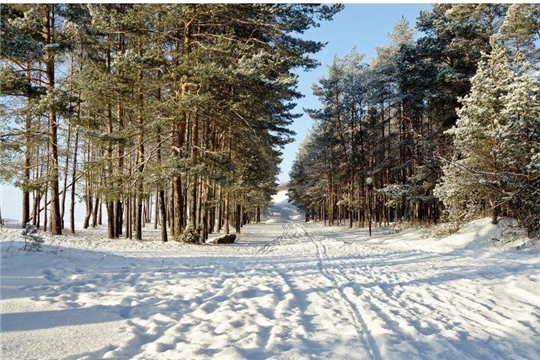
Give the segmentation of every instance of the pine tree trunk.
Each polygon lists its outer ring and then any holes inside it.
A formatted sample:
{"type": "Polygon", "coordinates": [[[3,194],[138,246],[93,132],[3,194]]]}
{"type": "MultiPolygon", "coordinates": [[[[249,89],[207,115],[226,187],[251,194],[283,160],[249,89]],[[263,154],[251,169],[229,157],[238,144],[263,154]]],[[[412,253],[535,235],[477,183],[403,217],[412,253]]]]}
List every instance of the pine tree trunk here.
{"type": "Polygon", "coordinates": [[[85,201],[86,207],[86,214],[84,219],[83,228],[86,229],[89,227],[90,223],[90,218],[92,214],[92,196],[89,190],[87,190],[86,193],[85,201]]]}
{"type": "Polygon", "coordinates": [[[236,206],[236,210],[235,223],[236,233],[240,234],[241,233],[241,229],[242,223],[241,225],[242,213],[242,208],[241,204],[237,203],[236,206]]]}
{"type": "Polygon", "coordinates": [[[228,191],[227,190],[225,198],[224,213],[224,226],[225,234],[229,234],[230,232],[229,220],[230,216],[230,196],[228,191]]]}
{"type": "MultiPolygon", "coordinates": [[[[75,208],[76,186],[76,178],[77,160],[78,150],[79,132],[77,128],[75,131],[75,139],[73,159],[71,187],[71,191],[70,214],[70,230],[73,235],[75,232],[75,208]]],[[[80,105],[79,107],[79,113],[80,111],[80,105]]]]}
{"type": "MultiPolygon", "coordinates": [[[[62,235],[62,220],[60,212],[59,177],[58,138],[57,140],[58,125],[55,105],[51,104],[49,107],[48,141],[50,161],[50,165],[48,175],[50,179],[49,184],[51,200],[50,205],[50,233],[57,235],[62,235]]],[[[46,50],[45,57],[47,84],[47,90],[52,92],[55,88],[55,58],[53,50],[46,50]]],[[[55,15],[54,11],[55,5],[47,5],[45,30],[46,43],[51,45],[55,43],[54,33],[55,23],[55,15]]]]}
{"type": "Polygon", "coordinates": [[[141,194],[137,194],[136,197],[135,217],[134,221],[135,231],[135,239],[138,240],[142,240],[142,225],[143,215],[142,217],[143,201],[141,194]]]}
{"type": "Polygon", "coordinates": [[[163,242],[167,242],[168,241],[167,228],[167,214],[166,209],[165,192],[164,190],[160,190],[158,194],[159,194],[160,213],[161,217],[161,238],[163,242]]]}
{"type": "Polygon", "coordinates": [[[128,239],[132,239],[132,215],[131,217],[132,211],[132,199],[131,194],[130,192],[125,200],[126,205],[124,210],[125,212],[126,225],[125,228],[125,238],[128,239]]]}
{"type": "Polygon", "coordinates": [[[98,225],[103,225],[103,203],[100,199],[98,210],[98,225]]]}
{"type": "MultiPolygon", "coordinates": [[[[86,207],[86,212],[84,221],[83,228],[86,229],[90,226],[90,220],[92,213],[92,207],[93,199],[91,189],[91,185],[89,181],[89,172],[85,177],[85,194],[84,199],[86,207]]],[[[87,142],[84,147],[83,160],[85,162],[89,162],[91,158],[91,146],[89,142],[87,142]]]]}
{"type": "Polygon", "coordinates": [[[181,233],[183,228],[184,214],[184,207],[182,183],[182,179],[181,175],[177,175],[174,180],[174,205],[173,210],[174,208],[174,218],[173,220],[174,224],[173,231],[173,235],[176,239],[181,233]]]}
{"type": "Polygon", "coordinates": [[[93,228],[97,227],[98,223],[99,214],[98,214],[100,206],[100,198],[97,196],[96,195],[92,213],[92,226],[93,228]]]}
{"type": "Polygon", "coordinates": [[[62,229],[66,228],[65,227],[64,221],[65,213],[65,207],[67,195],[68,182],[69,170],[70,161],[69,157],[70,153],[70,147],[72,132],[72,127],[70,121],[68,124],[68,130],[66,142],[67,146],[66,150],[65,167],[64,173],[63,186],[61,204],[61,219],[62,229]]]}
{"type": "Polygon", "coordinates": [[[25,130],[25,137],[24,166],[24,179],[25,185],[23,188],[22,211],[22,227],[24,228],[30,220],[30,191],[28,190],[28,186],[30,182],[30,169],[31,165],[30,150],[30,134],[31,120],[30,116],[27,116],[25,130]]]}
{"type": "Polygon", "coordinates": [[[115,203],[114,213],[115,225],[115,238],[118,238],[122,235],[123,231],[123,204],[122,202],[119,198],[115,203]]]}
{"type": "MultiPolygon", "coordinates": [[[[43,208],[46,209],[47,208],[48,200],[48,192],[49,194],[48,186],[48,182],[45,187],[44,194],[44,201],[43,208]]],[[[48,213],[45,209],[44,213],[44,220],[43,225],[44,223],[44,227],[43,231],[47,232],[48,220],[48,213]]],[[[38,214],[40,214],[41,213],[41,209],[40,207],[38,214]]],[[[48,169],[48,165],[47,168],[48,169]]],[[[48,170],[47,171],[48,174],[48,170]]]]}
{"type": "Polygon", "coordinates": [[[156,205],[154,209],[154,230],[157,230],[158,225],[159,221],[159,191],[156,191],[155,197],[156,205]]]}
{"type": "MultiPolygon", "coordinates": [[[[117,198],[116,201],[114,214],[116,223],[115,228],[115,238],[119,238],[123,232],[123,204],[121,198],[117,198]]],[[[117,147],[118,169],[118,174],[122,174],[124,171],[124,146],[121,142],[117,147]]],[[[118,97],[116,106],[116,110],[118,122],[118,127],[121,132],[124,128],[124,124],[122,110],[122,102],[120,97],[118,97]]],[[[123,183],[121,177],[118,177],[117,183],[117,187],[118,191],[123,188],[123,183]]],[[[120,197],[120,193],[116,196],[120,197]]]]}
{"type": "Polygon", "coordinates": [[[498,224],[498,220],[500,204],[499,206],[498,201],[496,198],[493,200],[492,201],[492,216],[491,223],[495,225],[496,224],[498,224]]]}
{"type": "MultiPolygon", "coordinates": [[[[24,160],[24,185],[23,189],[22,210],[22,227],[24,228],[29,221],[30,223],[30,191],[28,190],[28,186],[30,182],[31,153],[30,150],[31,142],[30,133],[31,135],[32,120],[30,115],[27,115],[25,120],[25,137],[24,160]]],[[[28,69],[26,73],[27,78],[27,82],[30,86],[31,78],[31,74],[28,69]]],[[[30,64],[27,65],[30,67],[30,64]]]]}
{"type": "MultiPolygon", "coordinates": [[[[195,228],[197,227],[199,220],[197,217],[198,211],[198,189],[199,177],[196,173],[191,175],[191,197],[190,220],[190,224],[195,228]]],[[[195,114],[192,122],[191,135],[191,159],[194,166],[198,165],[197,164],[198,158],[198,153],[197,148],[199,145],[199,132],[198,125],[200,121],[195,114]]]]}
{"type": "Polygon", "coordinates": [[[108,239],[112,239],[116,238],[116,229],[115,231],[116,224],[116,220],[114,214],[114,202],[110,200],[106,201],[107,212],[108,230],[108,239]]]}
{"type": "Polygon", "coordinates": [[[215,214],[214,225],[214,231],[212,232],[219,233],[220,233],[221,228],[222,208],[222,198],[221,185],[217,185],[216,187],[215,200],[219,200],[219,201],[214,209],[215,214]]]}
{"type": "Polygon", "coordinates": [[[40,226],[40,211],[41,193],[37,191],[34,191],[33,202],[32,221],[32,225],[36,226],[38,229],[40,226]]]}

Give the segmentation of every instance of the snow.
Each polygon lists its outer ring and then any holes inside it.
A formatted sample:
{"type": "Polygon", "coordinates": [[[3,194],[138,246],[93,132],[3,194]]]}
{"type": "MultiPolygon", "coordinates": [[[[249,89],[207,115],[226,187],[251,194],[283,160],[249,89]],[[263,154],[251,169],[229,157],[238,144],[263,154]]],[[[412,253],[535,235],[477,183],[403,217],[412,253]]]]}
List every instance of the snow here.
{"type": "Polygon", "coordinates": [[[287,190],[279,190],[276,195],[274,195],[272,199],[273,201],[274,206],[283,206],[287,204],[288,202],[287,190]]]}
{"type": "Polygon", "coordinates": [[[273,205],[267,210],[268,216],[266,222],[282,221],[287,220],[297,220],[302,219],[302,215],[297,209],[294,205],[290,204],[287,194],[287,190],[282,190],[277,192],[278,193],[272,197],[273,205]]]}
{"type": "Polygon", "coordinates": [[[430,234],[430,230],[409,228],[396,232],[389,228],[375,228],[370,239],[366,230],[310,223],[278,217],[280,207],[287,207],[286,216],[297,216],[285,201],[261,223],[243,227],[237,243],[229,245],[186,245],[174,242],[159,242],[159,231],[147,225],[144,241],[107,240],[105,227],[78,231],[76,235],[54,237],[44,234],[45,243],[41,252],[22,251],[24,241],[16,224],[10,223],[0,229],[1,263],[1,359],[331,359],[536,359],[540,353],[540,247],[519,235],[507,236],[511,221],[492,226],[486,218],[466,225],[456,234],[437,241],[430,234]]]}

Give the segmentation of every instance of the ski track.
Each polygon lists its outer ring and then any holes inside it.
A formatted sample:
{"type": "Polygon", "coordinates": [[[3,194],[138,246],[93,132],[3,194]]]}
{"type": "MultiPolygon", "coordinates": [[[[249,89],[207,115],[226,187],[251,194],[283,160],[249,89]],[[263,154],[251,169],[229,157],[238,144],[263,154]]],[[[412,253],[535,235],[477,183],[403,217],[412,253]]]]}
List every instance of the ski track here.
{"type": "Polygon", "coordinates": [[[2,353],[9,359],[40,358],[44,347],[51,348],[52,358],[79,359],[114,358],[271,359],[534,359],[540,352],[540,279],[539,262],[535,256],[517,258],[502,254],[479,257],[463,252],[433,253],[369,243],[364,231],[341,231],[315,224],[285,221],[246,227],[237,244],[220,246],[193,246],[170,244],[167,250],[159,251],[143,242],[129,243],[129,249],[106,240],[92,241],[81,238],[52,241],[42,253],[21,253],[13,243],[2,242],[3,281],[2,286],[2,353]],[[32,257],[36,268],[21,271],[16,260],[22,256],[32,257]],[[87,344],[70,351],[69,336],[85,336],[87,344]],[[52,347],[48,342],[65,335],[65,348],[52,347]],[[33,321],[34,313],[48,317],[43,325],[33,321]],[[17,283],[18,276],[30,279],[23,286],[17,283]]]}
{"type": "Polygon", "coordinates": [[[319,261],[318,265],[321,272],[327,278],[331,281],[339,292],[342,300],[349,311],[357,329],[359,335],[363,337],[364,342],[368,348],[371,356],[375,359],[382,359],[379,347],[371,333],[365,320],[367,314],[363,313],[363,308],[356,305],[354,300],[351,300],[350,292],[345,291],[350,289],[350,280],[344,276],[339,267],[336,266],[334,274],[325,267],[324,263],[328,258],[327,249],[323,241],[313,239],[308,232],[305,226],[302,226],[302,229],[309,240],[314,243],[319,261]],[[335,276],[339,274],[339,277],[335,276]]]}

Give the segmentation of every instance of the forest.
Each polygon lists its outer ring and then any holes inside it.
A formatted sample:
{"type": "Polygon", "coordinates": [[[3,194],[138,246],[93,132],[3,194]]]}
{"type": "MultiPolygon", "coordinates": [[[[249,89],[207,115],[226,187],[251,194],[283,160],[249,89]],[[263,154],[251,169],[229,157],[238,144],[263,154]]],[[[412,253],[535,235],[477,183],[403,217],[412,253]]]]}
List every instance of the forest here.
{"type": "Polygon", "coordinates": [[[150,221],[161,228],[161,238],[200,243],[212,232],[229,232],[232,225],[238,233],[243,223],[259,220],[262,209],[272,201],[283,146],[292,141],[294,134],[288,127],[299,115],[291,112],[300,96],[296,88],[297,76],[293,71],[310,69],[320,64],[310,56],[322,49],[323,43],[300,39],[304,31],[332,18],[343,5],[277,4],[0,4],[0,79],[1,83],[0,122],[0,180],[13,184],[22,190],[22,227],[29,222],[53,234],[62,234],[64,227],[74,233],[74,206],[80,200],[86,205],[85,227],[107,224],[109,238],[142,239],[142,227],[150,221]]]}
{"type": "MultiPolygon", "coordinates": [[[[141,239],[145,223],[161,229],[161,238],[199,243],[215,232],[240,232],[243,224],[258,220],[275,192],[283,146],[291,142],[295,134],[289,127],[300,115],[292,112],[301,95],[297,89],[297,72],[320,66],[313,57],[325,44],[301,38],[305,31],[331,19],[344,5],[275,4],[0,4],[0,180],[22,189],[22,226],[29,222],[55,235],[65,230],[75,233],[74,207],[78,201],[86,204],[85,228],[106,224],[109,238],[141,239]]],[[[533,4],[437,4],[419,14],[414,27],[403,20],[396,24],[388,45],[377,47],[377,55],[368,61],[354,49],[344,58],[335,57],[326,77],[312,87],[322,106],[318,109],[304,109],[313,120],[313,129],[300,147],[290,173],[289,198],[311,220],[362,227],[402,221],[420,225],[446,222],[456,229],[465,222],[478,217],[514,216],[531,236],[540,234],[540,107],[539,86],[540,6],[533,4]]]]}
{"type": "Polygon", "coordinates": [[[306,212],[306,220],[324,221],[328,225],[347,223],[349,227],[378,226],[401,221],[422,225],[446,222],[450,231],[456,231],[462,223],[481,217],[491,217],[494,224],[500,216],[514,217],[531,237],[540,233],[540,44],[540,7],[536,4],[433,4],[432,10],[420,12],[414,29],[403,18],[389,35],[391,44],[376,48],[377,55],[368,62],[354,49],[344,58],[335,57],[325,77],[312,87],[322,106],[318,109],[305,109],[314,121],[314,127],[299,149],[290,174],[289,195],[295,204],[306,212]]]}

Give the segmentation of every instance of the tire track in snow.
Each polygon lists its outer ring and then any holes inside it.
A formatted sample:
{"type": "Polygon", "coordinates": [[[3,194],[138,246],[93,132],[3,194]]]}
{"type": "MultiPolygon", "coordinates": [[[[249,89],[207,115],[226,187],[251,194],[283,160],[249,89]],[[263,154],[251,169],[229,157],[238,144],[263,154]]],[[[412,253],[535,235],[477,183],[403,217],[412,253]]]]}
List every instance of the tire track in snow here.
{"type": "Polygon", "coordinates": [[[314,244],[318,260],[317,263],[318,268],[322,275],[330,281],[339,294],[339,298],[352,319],[358,335],[371,355],[373,359],[382,359],[380,348],[372,334],[366,321],[367,315],[361,306],[354,305],[356,304],[344,290],[350,287],[348,285],[350,282],[341,274],[341,279],[337,279],[324,265],[325,261],[329,260],[328,252],[326,247],[322,241],[318,241],[307,231],[307,227],[302,224],[295,224],[297,228],[301,229],[302,236],[314,244]]]}

